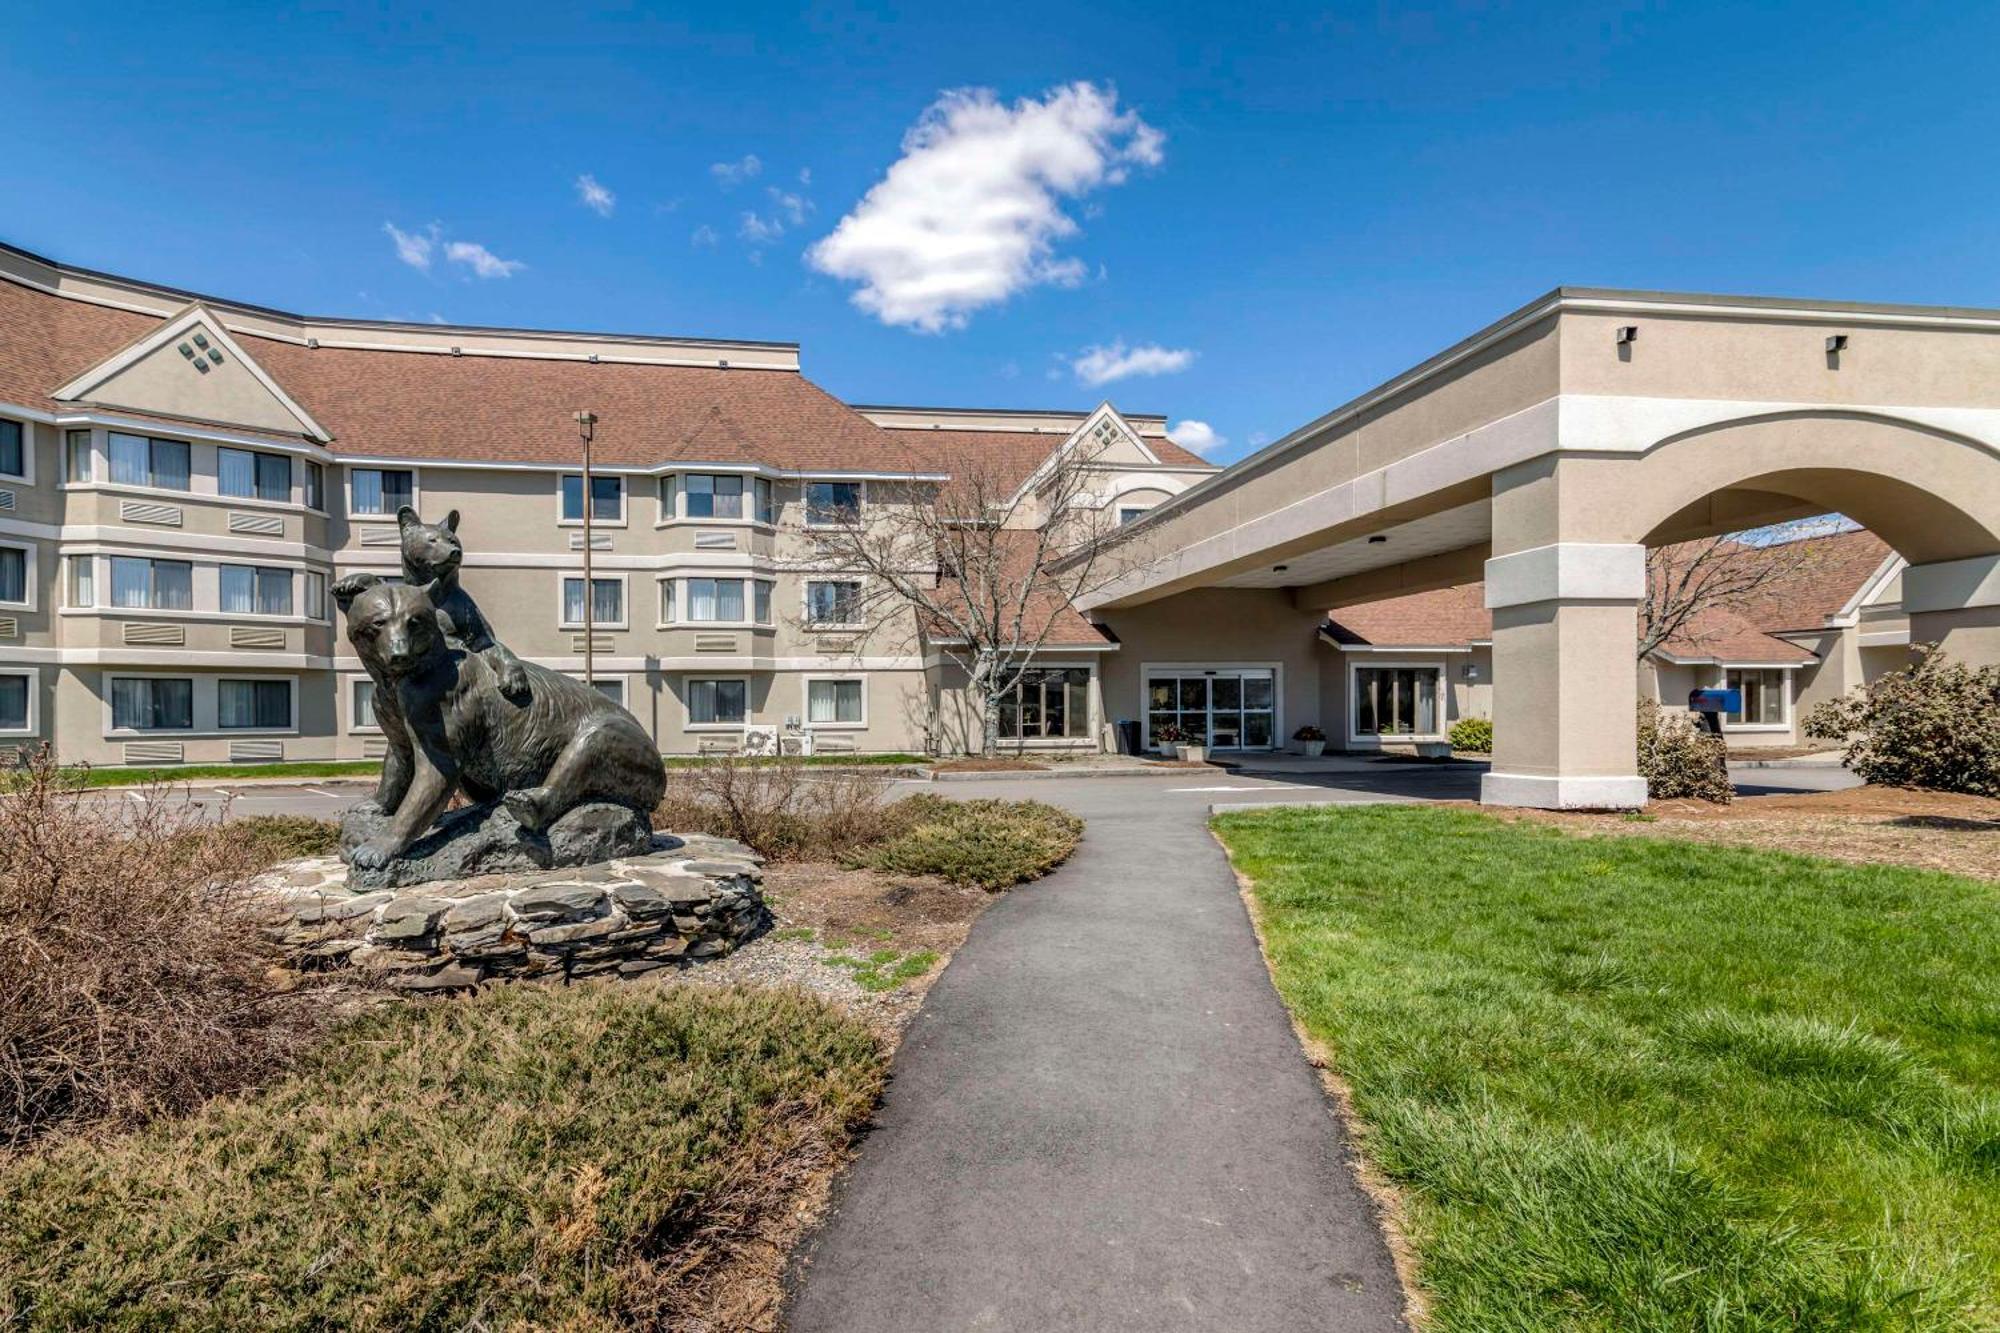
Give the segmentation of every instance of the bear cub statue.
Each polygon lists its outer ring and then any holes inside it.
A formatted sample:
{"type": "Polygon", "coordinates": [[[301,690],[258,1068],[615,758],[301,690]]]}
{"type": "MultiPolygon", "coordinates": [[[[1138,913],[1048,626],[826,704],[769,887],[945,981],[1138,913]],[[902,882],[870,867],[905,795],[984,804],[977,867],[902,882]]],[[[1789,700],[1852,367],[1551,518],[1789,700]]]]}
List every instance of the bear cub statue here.
{"type": "Polygon", "coordinates": [[[409,585],[432,585],[432,598],[450,625],[450,635],[467,649],[484,657],[495,672],[503,693],[518,701],[525,697],[529,688],[523,664],[495,635],[476,603],[460,586],[459,575],[464,550],[457,533],[460,515],[454,508],[441,524],[425,524],[413,508],[403,505],[397,512],[403,579],[409,585]]]}

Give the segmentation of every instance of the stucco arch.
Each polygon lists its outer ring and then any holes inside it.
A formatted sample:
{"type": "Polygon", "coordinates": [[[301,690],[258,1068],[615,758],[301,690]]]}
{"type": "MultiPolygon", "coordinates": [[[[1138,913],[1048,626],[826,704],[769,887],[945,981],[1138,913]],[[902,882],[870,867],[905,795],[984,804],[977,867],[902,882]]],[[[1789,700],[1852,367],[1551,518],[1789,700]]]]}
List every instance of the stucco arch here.
{"type": "Polygon", "coordinates": [[[1740,527],[1763,506],[1794,504],[1795,511],[1841,512],[1870,528],[1915,565],[2000,553],[2000,456],[1991,445],[1919,423],[1872,413],[1830,410],[1775,413],[1715,423],[1669,436],[1636,457],[1580,459],[1579,489],[1564,485],[1564,510],[1587,505],[1597,540],[1644,543],[1693,535],[1692,529],[1740,527]],[[1713,520],[1703,523],[1703,505],[1725,494],[1737,503],[1713,506],[1713,520]]]}

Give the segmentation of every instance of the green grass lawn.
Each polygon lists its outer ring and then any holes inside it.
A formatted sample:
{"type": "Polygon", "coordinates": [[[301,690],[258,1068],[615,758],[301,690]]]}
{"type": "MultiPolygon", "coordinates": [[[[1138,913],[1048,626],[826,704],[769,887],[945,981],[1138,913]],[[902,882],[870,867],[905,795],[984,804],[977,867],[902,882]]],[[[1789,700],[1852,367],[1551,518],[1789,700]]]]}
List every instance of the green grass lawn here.
{"type": "Polygon", "coordinates": [[[274,763],[222,765],[179,765],[156,767],[94,767],[79,769],[85,785],[93,788],[150,785],[156,783],[181,783],[253,778],[275,779],[346,778],[373,779],[380,771],[380,761],[274,763]]]}
{"type": "Polygon", "coordinates": [[[1438,808],[1379,807],[1225,815],[1214,824],[1254,889],[1279,992],[1351,1089],[1368,1156],[1399,1189],[1437,1329],[2000,1329],[2000,886],[1942,874],[1641,838],[1590,839],[1438,808]]]}

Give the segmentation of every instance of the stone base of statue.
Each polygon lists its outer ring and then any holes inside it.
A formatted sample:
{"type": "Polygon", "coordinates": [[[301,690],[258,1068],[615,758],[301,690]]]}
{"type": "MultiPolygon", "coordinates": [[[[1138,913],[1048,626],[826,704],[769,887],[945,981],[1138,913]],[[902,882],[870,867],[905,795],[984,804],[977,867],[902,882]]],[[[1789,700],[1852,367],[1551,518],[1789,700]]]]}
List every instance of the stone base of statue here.
{"type": "MultiPolygon", "coordinates": [[[[371,869],[349,867],[348,885],[356,889],[384,889],[498,873],[528,872],[593,865],[616,857],[644,855],[654,848],[650,820],[623,805],[591,801],[569,811],[542,832],[529,832],[503,804],[473,806],[444,814],[430,831],[383,867],[371,869]]],[[[348,860],[353,849],[385,832],[392,817],[367,805],[350,809],[341,819],[341,859],[348,860]]]]}
{"type": "Polygon", "coordinates": [[[566,982],[593,977],[628,978],[729,953],[771,926],[760,888],[762,858],[738,842],[701,835],[676,836],[652,835],[646,851],[579,868],[479,875],[393,890],[355,887],[337,857],[307,858],[275,867],[253,882],[253,889],[269,906],[266,931],[300,970],[354,969],[381,985],[412,992],[453,992],[496,981],[566,982]]]}

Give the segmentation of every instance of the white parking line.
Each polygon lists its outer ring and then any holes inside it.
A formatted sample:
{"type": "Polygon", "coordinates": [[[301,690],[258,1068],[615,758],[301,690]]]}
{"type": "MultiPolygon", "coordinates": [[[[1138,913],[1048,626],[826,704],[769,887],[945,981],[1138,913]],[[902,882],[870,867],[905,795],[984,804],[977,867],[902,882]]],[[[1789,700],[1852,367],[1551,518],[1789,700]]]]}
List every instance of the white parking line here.
{"type": "Polygon", "coordinates": [[[1273,783],[1255,786],[1229,785],[1175,788],[1166,790],[1170,793],[1258,792],[1292,790],[1301,789],[1305,784],[1286,784],[1273,783]]]}
{"type": "Polygon", "coordinates": [[[336,793],[329,792],[316,787],[305,787],[304,790],[314,795],[330,799],[340,799],[336,793]]]}

